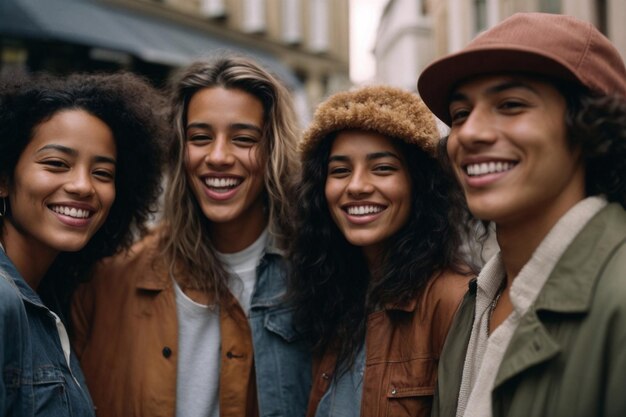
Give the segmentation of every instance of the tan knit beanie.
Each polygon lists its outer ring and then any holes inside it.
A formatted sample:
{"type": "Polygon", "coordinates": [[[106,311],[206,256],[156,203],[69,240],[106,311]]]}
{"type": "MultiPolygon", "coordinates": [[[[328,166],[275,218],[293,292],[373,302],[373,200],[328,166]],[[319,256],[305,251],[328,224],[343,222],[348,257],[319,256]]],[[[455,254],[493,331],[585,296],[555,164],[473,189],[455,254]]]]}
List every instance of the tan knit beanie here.
{"type": "Polygon", "coordinates": [[[434,155],[439,136],[434,117],[417,94],[397,88],[386,86],[370,86],[335,94],[319,105],[316,110],[313,121],[304,133],[300,146],[301,158],[305,161],[322,141],[334,132],[353,129],[376,132],[387,137],[398,139],[410,144],[417,145],[429,155],[434,155]]]}

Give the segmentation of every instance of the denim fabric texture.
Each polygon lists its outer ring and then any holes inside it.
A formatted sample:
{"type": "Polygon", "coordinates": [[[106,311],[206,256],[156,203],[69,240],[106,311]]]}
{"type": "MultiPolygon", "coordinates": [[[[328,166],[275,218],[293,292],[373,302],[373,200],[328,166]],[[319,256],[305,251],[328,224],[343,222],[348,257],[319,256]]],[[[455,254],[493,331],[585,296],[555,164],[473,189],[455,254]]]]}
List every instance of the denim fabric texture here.
{"type": "Polygon", "coordinates": [[[333,379],[329,388],[321,399],[315,415],[317,417],[359,417],[361,414],[361,407],[365,366],[365,345],[363,344],[356,357],[353,366],[338,377],[339,378],[333,379]]]}
{"type": "Polygon", "coordinates": [[[54,315],[42,302],[36,292],[31,289],[20,275],[4,252],[0,250],[0,359],[2,366],[2,377],[0,381],[0,412],[2,416],[13,417],[33,417],[37,416],[56,417],[66,416],[81,417],[94,416],[94,408],[76,357],[71,353],[69,367],[65,358],[54,315]]]}
{"type": "Polygon", "coordinates": [[[284,298],[287,285],[287,264],[277,250],[268,248],[257,269],[258,280],[252,298],[249,320],[252,333],[259,413],[261,417],[299,417],[305,415],[311,384],[311,350],[301,334],[295,328],[292,321],[293,309],[286,304],[284,298]]]}

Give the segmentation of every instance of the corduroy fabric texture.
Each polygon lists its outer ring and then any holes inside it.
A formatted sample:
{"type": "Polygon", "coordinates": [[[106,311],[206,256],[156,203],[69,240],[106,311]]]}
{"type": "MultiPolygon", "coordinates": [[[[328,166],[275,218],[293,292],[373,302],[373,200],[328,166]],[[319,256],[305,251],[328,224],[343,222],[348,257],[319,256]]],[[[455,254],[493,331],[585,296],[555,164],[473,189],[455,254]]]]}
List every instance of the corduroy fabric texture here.
{"type": "Polygon", "coordinates": [[[300,146],[302,160],[306,160],[314,149],[331,134],[345,130],[358,130],[371,131],[418,146],[429,155],[434,155],[439,136],[434,117],[417,94],[393,87],[385,86],[370,86],[335,94],[319,105],[316,110],[313,120],[304,134],[300,146]]]}
{"type": "Polygon", "coordinates": [[[603,95],[614,94],[626,97],[626,69],[622,58],[612,43],[590,23],[565,15],[541,13],[517,13],[479,35],[460,51],[438,60],[428,66],[422,73],[418,81],[419,94],[436,116],[449,125],[450,121],[448,106],[451,92],[461,81],[476,76],[507,72],[525,73],[553,78],[580,84],[592,91],[603,95]]]}

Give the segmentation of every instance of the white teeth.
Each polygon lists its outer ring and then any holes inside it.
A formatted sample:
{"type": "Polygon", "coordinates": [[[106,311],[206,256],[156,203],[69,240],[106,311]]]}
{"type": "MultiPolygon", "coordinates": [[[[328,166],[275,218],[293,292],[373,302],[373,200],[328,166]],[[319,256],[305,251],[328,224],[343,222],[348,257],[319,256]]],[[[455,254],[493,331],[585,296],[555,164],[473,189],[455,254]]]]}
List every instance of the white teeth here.
{"type": "Polygon", "coordinates": [[[72,207],[72,208],[65,206],[52,206],[51,209],[56,213],[75,218],[86,218],[90,217],[91,213],[89,210],[78,209],[72,207]]]}
{"type": "Polygon", "coordinates": [[[230,187],[234,187],[240,184],[241,180],[234,178],[223,178],[209,177],[205,179],[205,183],[208,187],[223,188],[230,187]]]}
{"type": "Polygon", "coordinates": [[[469,176],[476,176],[507,171],[513,168],[515,164],[508,162],[502,162],[487,162],[468,165],[466,167],[466,171],[469,176]]]}
{"type": "Polygon", "coordinates": [[[353,215],[362,215],[373,214],[381,212],[384,208],[380,206],[377,206],[369,205],[367,206],[350,206],[347,210],[348,214],[353,215]]]}

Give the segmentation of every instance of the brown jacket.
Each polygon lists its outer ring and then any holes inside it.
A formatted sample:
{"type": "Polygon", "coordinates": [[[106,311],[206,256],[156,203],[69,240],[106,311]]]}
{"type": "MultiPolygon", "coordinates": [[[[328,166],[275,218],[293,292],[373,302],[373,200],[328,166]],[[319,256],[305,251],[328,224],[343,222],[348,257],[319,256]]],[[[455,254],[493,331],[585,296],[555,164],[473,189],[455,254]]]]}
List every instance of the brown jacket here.
{"type": "MultiPolygon", "coordinates": [[[[469,277],[450,272],[446,272],[431,280],[418,300],[413,300],[405,305],[390,306],[369,315],[366,326],[366,358],[361,405],[361,417],[376,417],[429,416],[435,387],[438,361],[447,333],[460,302],[468,287],[469,277]]],[[[322,397],[330,385],[335,366],[336,358],[334,354],[325,354],[314,363],[313,382],[307,417],[313,417],[322,397]]]]}
{"type": "MultiPolygon", "coordinates": [[[[178,337],[177,313],[174,289],[166,267],[162,263],[156,247],[156,236],[150,236],[134,246],[130,252],[105,260],[98,268],[92,281],[80,287],[76,294],[72,308],[73,332],[73,346],[80,361],[99,417],[172,417],[175,413],[178,337]]],[[[248,319],[233,296],[227,297],[220,306],[220,319],[222,343],[222,359],[220,371],[220,416],[225,417],[257,416],[252,342],[248,319]]]]}

